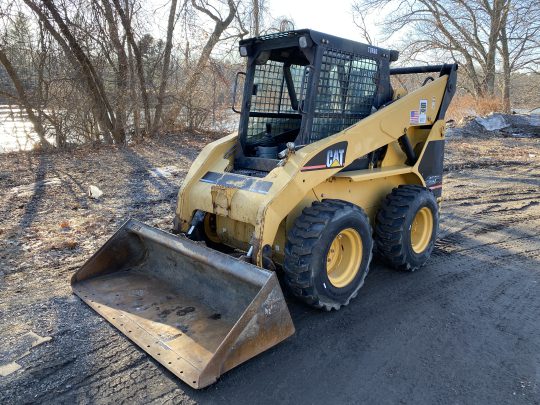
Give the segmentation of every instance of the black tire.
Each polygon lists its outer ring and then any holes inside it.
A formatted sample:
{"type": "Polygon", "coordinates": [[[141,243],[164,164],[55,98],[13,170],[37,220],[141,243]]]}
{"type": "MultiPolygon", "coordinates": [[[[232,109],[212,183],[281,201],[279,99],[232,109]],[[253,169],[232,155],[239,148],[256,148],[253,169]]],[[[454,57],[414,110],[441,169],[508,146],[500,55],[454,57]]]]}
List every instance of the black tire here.
{"type": "Polygon", "coordinates": [[[315,202],[309,207],[305,208],[295,222],[293,227],[288,234],[285,250],[284,271],[284,281],[294,295],[311,306],[329,311],[347,305],[351,299],[355,297],[363,284],[371,263],[373,245],[372,232],[368,217],[360,207],[340,200],[325,200],[321,202],[315,202]],[[348,284],[338,288],[331,283],[327,273],[327,256],[333,242],[341,232],[351,228],[356,231],[361,239],[360,265],[356,274],[348,284]]]}
{"type": "Polygon", "coordinates": [[[203,241],[210,248],[222,252],[226,253],[230,253],[234,251],[234,249],[220,242],[219,238],[216,233],[215,229],[216,225],[216,215],[207,213],[204,217],[204,220],[197,225],[193,231],[189,238],[195,241],[203,241]]]}
{"type": "Polygon", "coordinates": [[[414,271],[424,265],[431,255],[436,240],[439,221],[438,205],[433,194],[429,189],[415,185],[403,185],[393,189],[383,202],[377,215],[374,236],[377,253],[380,257],[397,270],[414,271]],[[421,250],[415,251],[411,238],[411,227],[416,216],[423,208],[427,208],[432,216],[431,236],[426,241],[427,245],[421,250]]]}

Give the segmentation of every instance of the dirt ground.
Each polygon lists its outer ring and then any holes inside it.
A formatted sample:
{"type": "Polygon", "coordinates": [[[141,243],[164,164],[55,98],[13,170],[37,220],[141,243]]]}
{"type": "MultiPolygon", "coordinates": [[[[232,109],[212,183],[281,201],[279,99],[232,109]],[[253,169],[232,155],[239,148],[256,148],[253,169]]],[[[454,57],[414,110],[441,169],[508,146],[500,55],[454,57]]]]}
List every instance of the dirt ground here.
{"type": "Polygon", "coordinates": [[[376,260],[358,298],[340,312],[321,313],[288,299],[297,332],[293,337],[223,376],[215,385],[200,391],[193,390],[172,375],[70,293],[70,275],[130,216],[166,230],[170,228],[177,190],[194,157],[209,138],[193,136],[168,136],[159,141],[150,141],[128,148],[78,149],[70,155],[58,153],[24,153],[0,155],[0,366],[15,361],[21,368],[0,379],[0,403],[203,403],[313,403],[540,404],[540,138],[452,136],[447,143],[444,204],[440,234],[433,256],[425,267],[411,275],[393,271],[376,260]],[[105,194],[97,201],[87,196],[88,185],[98,186],[105,194]],[[31,348],[29,331],[44,338],[31,348]]]}

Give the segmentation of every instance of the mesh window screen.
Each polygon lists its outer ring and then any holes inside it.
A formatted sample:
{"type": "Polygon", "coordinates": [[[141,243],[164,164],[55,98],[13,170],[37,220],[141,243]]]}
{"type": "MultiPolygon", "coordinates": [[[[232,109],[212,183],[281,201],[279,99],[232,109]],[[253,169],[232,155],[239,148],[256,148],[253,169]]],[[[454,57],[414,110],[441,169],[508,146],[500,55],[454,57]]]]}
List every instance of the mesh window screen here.
{"type": "MultiPolygon", "coordinates": [[[[271,124],[272,128],[272,133],[275,134],[295,129],[300,127],[301,117],[298,113],[298,118],[282,117],[276,116],[276,114],[297,114],[298,112],[293,110],[284,76],[284,63],[270,60],[266,64],[256,66],[255,73],[254,83],[257,87],[256,94],[252,95],[250,112],[258,113],[262,113],[263,116],[249,117],[247,136],[247,142],[251,144],[256,143],[259,139],[263,137],[266,131],[266,124],[271,124]],[[264,116],[266,112],[269,116],[264,116]]],[[[304,71],[304,66],[291,65],[290,69],[297,97],[300,98],[301,82],[304,71]]]]}
{"type": "Polygon", "coordinates": [[[350,126],[371,113],[379,79],[377,61],[354,54],[336,50],[328,49],[323,56],[315,106],[312,130],[309,136],[309,143],[317,141],[342,130],[350,126]]]}

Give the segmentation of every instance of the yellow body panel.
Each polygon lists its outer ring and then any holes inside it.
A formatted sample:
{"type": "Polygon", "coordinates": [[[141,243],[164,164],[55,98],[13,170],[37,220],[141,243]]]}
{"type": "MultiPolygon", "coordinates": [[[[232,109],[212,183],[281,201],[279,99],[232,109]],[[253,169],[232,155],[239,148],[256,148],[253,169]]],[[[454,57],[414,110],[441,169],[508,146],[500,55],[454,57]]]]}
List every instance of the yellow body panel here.
{"type": "Polygon", "coordinates": [[[282,262],[286,234],[303,208],[315,201],[328,198],[345,200],[358,205],[373,219],[382,199],[395,187],[401,184],[413,184],[426,185],[417,168],[429,141],[444,139],[444,121],[435,121],[446,88],[447,76],[442,76],[437,79],[406,95],[343,131],[306,146],[289,156],[283,166],[274,168],[263,180],[272,182],[272,186],[266,194],[206,183],[199,180],[209,171],[221,173],[228,171],[232,167],[237,134],[233,134],[208,145],[194,162],[179,193],[176,213],[181,231],[187,232],[195,209],[217,214],[217,233],[225,243],[243,249],[253,245],[254,263],[262,267],[262,246],[272,245],[274,258],[278,262],[282,262]],[[344,141],[348,143],[344,164],[345,168],[355,160],[385,145],[389,145],[380,168],[342,172],[343,167],[312,171],[300,171],[313,157],[333,144],[344,141]],[[406,158],[397,141],[403,134],[407,134],[418,156],[416,166],[405,165],[406,158]],[[410,124],[410,112],[418,110],[420,100],[428,100],[426,121],[424,125],[410,124]]]}

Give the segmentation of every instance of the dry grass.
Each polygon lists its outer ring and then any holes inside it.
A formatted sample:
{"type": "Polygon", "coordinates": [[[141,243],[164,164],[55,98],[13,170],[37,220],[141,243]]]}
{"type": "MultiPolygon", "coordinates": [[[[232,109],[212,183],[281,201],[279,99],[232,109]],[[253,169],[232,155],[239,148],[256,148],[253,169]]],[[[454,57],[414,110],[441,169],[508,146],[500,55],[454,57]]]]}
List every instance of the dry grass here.
{"type": "Polygon", "coordinates": [[[503,112],[503,103],[502,99],[495,97],[476,98],[470,95],[456,95],[451,103],[446,115],[446,119],[448,120],[452,119],[458,122],[464,118],[470,116],[485,116],[493,112],[503,112]]]}

